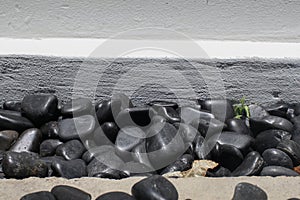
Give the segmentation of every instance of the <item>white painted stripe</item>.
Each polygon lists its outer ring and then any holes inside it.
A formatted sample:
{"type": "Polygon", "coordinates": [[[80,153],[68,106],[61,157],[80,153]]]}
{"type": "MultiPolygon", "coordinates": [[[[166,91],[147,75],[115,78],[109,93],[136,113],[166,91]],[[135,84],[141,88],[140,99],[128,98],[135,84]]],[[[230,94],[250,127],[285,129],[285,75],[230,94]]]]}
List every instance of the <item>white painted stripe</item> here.
{"type": "Polygon", "coordinates": [[[170,57],[176,57],[174,53],[180,55],[178,56],[193,58],[218,58],[222,59],[231,58],[247,58],[251,57],[266,58],[289,58],[296,59],[300,58],[300,43],[259,42],[241,41],[228,41],[206,40],[191,41],[159,40],[114,40],[98,39],[76,38],[56,38],[34,39],[22,39],[0,38],[0,55],[34,55],[49,56],[72,57],[114,57],[118,56],[127,57],[149,57],[153,58],[170,57]],[[200,46],[208,56],[198,51],[200,46]],[[97,54],[93,53],[95,49],[99,50],[97,54]]]}

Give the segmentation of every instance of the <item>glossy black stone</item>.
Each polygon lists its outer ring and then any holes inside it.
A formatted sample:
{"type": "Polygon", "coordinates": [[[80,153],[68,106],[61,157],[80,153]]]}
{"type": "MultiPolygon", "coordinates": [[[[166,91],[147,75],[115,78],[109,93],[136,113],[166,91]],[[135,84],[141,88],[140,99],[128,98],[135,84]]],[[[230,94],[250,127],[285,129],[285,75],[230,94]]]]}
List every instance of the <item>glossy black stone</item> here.
{"type": "Polygon", "coordinates": [[[79,116],[84,115],[90,115],[92,111],[93,107],[92,102],[88,99],[82,98],[78,98],[80,99],[76,99],[68,101],[67,103],[62,106],[61,111],[62,116],[67,117],[79,116]]]}
{"type": "Polygon", "coordinates": [[[47,123],[42,126],[41,126],[40,130],[42,134],[43,139],[55,139],[59,138],[59,131],[58,122],[54,121],[52,121],[47,123]]]}
{"type": "Polygon", "coordinates": [[[218,134],[222,132],[222,130],[226,128],[228,126],[222,122],[218,120],[213,118],[209,120],[208,120],[204,118],[203,119],[201,118],[202,119],[197,119],[192,121],[190,124],[199,131],[199,132],[203,137],[207,137],[208,138],[216,134],[218,134]]]}
{"type": "Polygon", "coordinates": [[[19,200],[56,200],[56,199],[52,193],[47,191],[39,191],[41,192],[36,192],[28,194],[20,198],[22,199],[19,200]]]}
{"type": "Polygon", "coordinates": [[[56,200],[91,200],[91,195],[86,192],[83,191],[77,188],[65,185],[59,185],[52,188],[51,193],[55,196],[56,200]]]}
{"type": "Polygon", "coordinates": [[[9,110],[14,111],[21,112],[21,102],[19,101],[7,101],[3,103],[3,109],[5,110],[9,110]]]}
{"type": "Polygon", "coordinates": [[[40,145],[40,151],[39,151],[41,156],[43,157],[47,156],[51,156],[55,154],[57,147],[62,144],[62,142],[56,139],[47,139],[49,140],[44,140],[40,145]]]}
{"type": "Polygon", "coordinates": [[[128,194],[123,192],[111,192],[103,194],[96,198],[96,200],[135,200],[135,198],[128,194]]]}
{"type": "Polygon", "coordinates": [[[132,108],[133,106],[132,102],[131,101],[126,95],[122,94],[114,94],[110,100],[104,100],[97,104],[96,107],[96,113],[99,124],[101,124],[105,122],[115,122],[115,120],[119,113],[123,110],[127,108],[132,108]]]}
{"type": "Polygon", "coordinates": [[[253,137],[253,133],[251,131],[247,126],[244,120],[240,119],[238,119],[232,118],[234,119],[229,119],[226,121],[227,127],[226,129],[229,131],[237,132],[237,133],[251,136],[252,137],[253,137]]]}
{"type": "Polygon", "coordinates": [[[234,193],[232,200],[268,200],[268,197],[266,192],[257,186],[249,183],[243,182],[238,184],[237,184],[235,188],[234,193]]]}
{"type": "Polygon", "coordinates": [[[85,163],[83,160],[79,159],[72,160],[68,161],[58,159],[54,159],[51,165],[51,167],[53,170],[53,174],[56,176],[62,177],[70,179],[75,178],[79,178],[87,175],[87,168],[85,163]]]}
{"type": "Polygon", "coordinates": [[[32,121],[35,125],[39,127],[47,122],[56,120],[59,114],[58,105],[58,100],[56,96],[52,95],[28,95],[23,98],[21,105],[22,113],[32,121]]]}
{"type": "Polygon", "coordinates": [[[291,169],[280,166],[268,166],[263,168],[260,174],[260,176],[270,176],[274,177],[279,176],[299,176],[299,174],[291,169]]]}
{"type": "Polygon", "coordinates": [[[293,124],[289,121],[286,119],[279,117],[269,115],[271,116],[266,116],[262,118],[259,118],[251,117],[249,123],[250,121],[250,127],[252,132],[256,135],[263,131],[271,129],[278,129],[290,132],[293,130],[293,124]]]}
{"type": "Polygon", "coordinates": [[[178,109],[179,115],[184,123],[186,124],[190,124],[193,120],[202,119],[210,120],[214,118],[215,118],[215,116],[207,111],[203,111],[193,107],[185,106],[178,109]]]}
{"type": "Polygon", "coordinates": [[[85,148],[81,142],[77,140],[71,140],[67,142],[58,146],[56,150],[56,154],[57,156],[61,156],[65,158],[67,160],[72,160],[76,159],[81,158],[82,154],[85,152],[85,148]]]}
{"type": "Polygon", "coordinates": [[[289,105],[283,102],[280,102],[273,104],[266,107],[266,111],[271,115],[277,116],[285,118],[287,118],[287,112],[289,108],[289,105]]]}
{"type": "MultiPolygon", "coordinates": [[[[108,138],[104,132],[105,131],[101,128],[103,127],[99,127],[93,132],[92,137],[92,139],[96,146],[109,145],[114,145],[114,142],[113,142],[108,138]]],[[[117,133],[113,132],[113,134],[116,134],[116,137],[119,131],[117,133]]],[[[104,122],[103,126],[105,124],[104,122]]],[[[108,123],[110,123],[109,121],[108,123]]]]}
{"type": "Polygon", "coordinates": [[[5,110],[1,110],[0,108],[0,130],[14,130],[20,133],[30,128],[33,128],[34,126],[32,122],[26,118],[22,116],[20,112],[5,110]]]}
{"type": "Polygon", "coordinates": [[[151,121],[150,114],[150,108],[146,107],[145,108],[141,107],[135,107],[133,108],[127,108],[121,111],[117,116],[116,120],[115,120],[118,126],[118,127],[122,128],[128,126],[139,126],[143,127],[149,125],[151,121]]]}
{"type": "Polygon", "coordinates": [[[4,151],[9,149],[11,145],[15,142],[19,135],[16,131],[0,131],[0,151],[4,151]]]}
{"type": "Polygon", "coordinates": [[[264,165],[264,160],[258,152],[253,151],[249,153],[248,153],[241,164],[232,172],[232,176],[251,176],[258,175],[261,171],[264,165]]]}
{"type": "Polygon", "coordinates": [[[253,118],[262,118],[266,116],[269,116],[269,113],[265,110],[266,109],[260,106],[255,104],[251,104],[250,106],[249,104],[249,108],[250,116],[253,118]]]}
{"type": "Polygon", "coordinates": [[[138,200],[152,200],[156,199],[163,200],[178,200],[178,193],[174,185],[164,177],[157,175],[155,175],[148,178],[144,179],[133,185],[132,189],[131,190],[132,195],[138,200]]]}
{"type": "Polygon", "coordinates": [[[46,163],[48,167],[48,177],[50,177],[58,174],[55,174],[52,168],[52,163],[54,163],[54,161],[59,160],[64,160],[62,161],[66,160],[62,157],[58,156],[50,156],[46,157],[41,157],[40,159],[46,163]]]}
{"type": "Polygon", "coordinates": [[[283,140],[277,145],[277,149],[279,149],[288,154],[291,159],[292,159],[294,166],[296,166],[300,165],[300,145],[297,143],[291,140],[283,140]]]}
{"type": "Polygon", "coordinates": [[[18,179],[23,178],[27,178],[33,176],[42,177],[46,177],[48,173],[48,169],[47,164],[38,158],[40,157],[36,154],[27,152],[6,152],[3,157],[2,163],[3,171],[6,177],[9,178],[16,178],[18,179]]]}
{"type": "Polygon", "coordinates": [[[153,167],[157,169],[162,168],[177,160],[178,157],[182,155],[185,151],[185,144],[179,133],[177,133],[177,129],[171,124],[167,123],[162,127],[158,124],[154,124],[149,128],[148,137],[146,140],[146,150],[148,154],[149,161],[150,161],[153,167]]]}
{"type": "Polygon", "coordinates": [[[64,141],[75,139],[79,139],[81,138],[88,137],[94,131],[95,127],[95,120],[93,116],[89,115],[84,115],[82,116],[70,119],[66,119],[59,121],[58,125],[59,129],[59,138],[64,141]]]}
{"type": "Polygon", "coordinates": [[[213,169],[209,169],[206,174],[207,177],[229,177],[231,176],[231,172],[230,170],[219,165],[218,167],[217,165],[217,167],[213,169]]]}
{"type": "Polygon", "coordinates": [[[291,134],[288,132],[282,130],[272,129],[273,130],[268,130],[260,133],[255,139],[253,146],[254,149],[260,153],[262,153],[267,149],[272,148],[276,148],[280,141],[291,138],[291,134]]]}
{"type": "Polygon", "coordinates": [[[176,160],[176,161],[169,165],[160,172],[161,175],[171,172],[180,171],[185,171],[191,168],[194,160],[193,156],[189,154],[184,154],[176,160]]]}
{"type": "Polygon", "coordinates": [[[103,132],[109,140],[113,143],[115,143],[119,130],[119,127],[113,122],[106,122],[101,125],[101,128],[103,132]]]}
{"type": "Polygon", "coordinates": [[[234,112],[233,108],[232,103],[230,100],[220,99],[209,99],[205,100],[198,100],[199,105],[201,105],[201,109],[207,110],[211,112],[217,119],[221,121],[225,121],[234,117],[234,112]]]}
{"type": "Polygon", "coordinates": [[[33,128],[31,129],[29,129],[23,132],[14,144],[10,149],[10,151],[21,152],[26,151],[35,152],[39,152],[39,149],[40,143],[42,139],[42,135],[39,129],[33,128]]]}
{"type": "Polygon", "coordinates": [[[272,149],[268,149],[263,152],[262,156],[264,160],[266,165],[269,166],[280,166],[292,169],[293,167],[293,163],[291,159],[287,154],[280,150],[279,149],[271,148],[272,149]]]}

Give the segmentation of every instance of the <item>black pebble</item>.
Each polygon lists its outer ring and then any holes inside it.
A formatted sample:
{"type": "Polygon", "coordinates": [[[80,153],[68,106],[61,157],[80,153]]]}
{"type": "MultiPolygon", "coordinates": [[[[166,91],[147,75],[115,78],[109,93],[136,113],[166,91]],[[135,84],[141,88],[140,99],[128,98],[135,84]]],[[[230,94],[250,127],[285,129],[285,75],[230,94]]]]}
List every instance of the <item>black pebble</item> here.
{"type": "Polygon", "coordinates": [[[91,200],[91,195],[77,188],[65,185],[59,185],[52,188],[51,192],[56,198],[56,200],[91,200]]]}
{"type": "Polygon", "coordinates": [[[83,160],[79,159],[68,161],[58,159],[54,159],[51,165],[54,175],[70,179],[75,178],[79,178],[87,175],[87,171],[85,162],[83,160]]]}
{"type": "Polygon", "coordinates": [[[242,182],[242,183],[237,184],[235,188],[234,193],[232,200],[267,200],[268,198],[266,192],[257,186],[249,183],[242,182]]]}
{"type": "Polygon", "coordinates": [[[29,129],[23,132],[14,144],[10,149],[10,151],[21,152],[26,151],[35,152],[39,152],[40,143],[42,139],[42,136],[40,130],[35,128],[31,128],[33,129],[29,129]]]}
{"type": "Polygon", "coordinates": [[[33,128],[34,126],[32,122],[25,117],[22,116],[20,112],[5,110],[1,110],[0,108],[0,130],[14,130],[20,133],[30,128],[33,128]]]}
{"type": "Polygon", "coordinates": [[[67,102],[67,103],[62,106],[61,111],[62,116],[67,117],[79,116],[83,115],[87,115],[91,114],[92,108],[93,108],[92,103],[89,99],[82,98],[78,98],[78,99],[71,100],[67,102]]]}
{"type": "Polygon", "coordinates": [[[54,155],[56,150],[59,145],[63,144],[62,142],[56,139],[47,139],[49,140],[44,140],[40,145],[40,151],[39,151],[41,156],[43,157],[47,156],[51,156],[54,155]]]}
{"type": "Polygon", "coordinates": [[[148,178],[144,179],[133,185],[132,189],[131,190],[132,194],[136,199],[137,200],[178,200],[178,193],[176,189],[172,183],[165,178],[161,176],[157,175],[155,175],[148,178]]]}
{"type": "Polygon", "coordinates": [[[293,163],[291,159],[287,154],[280,150],[278,149],[272,148],[264,151],[262,155],[264,159],[266,165],[269,166],[280,166],[292,169],[293,167],[293,163]]]}
{"type": "Polygon", "coordinates": [[[279,166],[268,166],[263,168],[260,174],[260,176],[270,176],[274,177],[279,176],[299,176],[299,174],[291,169],[279,166]]]}
{"type": "Polygon", "coordinates": [[[47,191],[39,191],[41,192],[36,192],[28,194],[22,197],[20,200],[56,200],[56,199],[52,193],[47,191]]]}
{"type": "Polygon", "coordinates": [[[123,192],[110,192],[108,193],[102,194],[102,195],[96,198],[96,200],[135,200],[135,198],[128,194],[123,192]]]}
{"type": "Polygon", "coordinates": [[[232,176],[251,176],[258,175],[261,171],[264,165],[264,161],[263,159],[258,152],[253,151],[248,154],[247,155],[243,161],[240,166],[239,166],[232,172],[232,176]]]}
{"type": "Polygon", "coordinates": [[[67,160],[72,160],[76,159],[81,158],[81,157],[85,150],[85,148],[81,142],[77,140],[71,140],[67,142],[58,146],[56,150],[56,154],[57,156],[61,156],[65,158],[67,160]]]}

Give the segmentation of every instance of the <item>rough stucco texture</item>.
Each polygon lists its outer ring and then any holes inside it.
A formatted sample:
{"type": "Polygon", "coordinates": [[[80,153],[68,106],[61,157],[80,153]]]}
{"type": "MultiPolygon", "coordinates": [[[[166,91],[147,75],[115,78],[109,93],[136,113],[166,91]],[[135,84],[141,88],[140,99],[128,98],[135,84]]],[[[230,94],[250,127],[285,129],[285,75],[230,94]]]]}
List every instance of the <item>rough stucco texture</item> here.
{"type": "Polygon", "coordinates": [[[122,92],[133,98],[135,104],[142,104],[155,99],[174,100],[182,104],[194,102],[194,98],[200,98],[224,96],[233,99],[239,99],[245,95],[248,101],[262,104],[275,103],[280,99],[293,103],[300,101],[300,61],[279,60],[275,61],[267,60],[208,60],[204,61],[196,60],[189,61],[185,60],[155,59],[128,59],[104,60],[98,59],[90,60],[74,58],[35,57],[9,56],[0,58],[0,104],[7,100],[22,100],[24,95],[37,93],[41,94],[52,93],[57,95],[63,102],[75,96],[82,96],[97,100],[108,98],[114,93],[122,92]]]}
{"type": "MultiPolygon", "coordinates": [[[[217,39],[244,40],[299,41],[300,21],[300,1],[296,0],[239,0],[241,1],[231,0],[222,1],[216,0],[195,0],[191,1],[179,0],[175,1],[165,0],[144,1],[134,0],[117,0],[113,1],[107,0],[98,1],[94,0],[90,1],[70,1],[64,0],[42,1],[29,0],[27,1],[20,1],[2,0],[0,6],[0,37],[34,38],[47,37],[67,37],[108,38],[127,30],[146,27],[165,28],[183,33],[194,39],[217,39]]],[[[170,39],[169,37],[161,38],[153,32],[146,31],[141,35],[130,35],[127,37],[138,38],[149,38],[170,39]]]]}

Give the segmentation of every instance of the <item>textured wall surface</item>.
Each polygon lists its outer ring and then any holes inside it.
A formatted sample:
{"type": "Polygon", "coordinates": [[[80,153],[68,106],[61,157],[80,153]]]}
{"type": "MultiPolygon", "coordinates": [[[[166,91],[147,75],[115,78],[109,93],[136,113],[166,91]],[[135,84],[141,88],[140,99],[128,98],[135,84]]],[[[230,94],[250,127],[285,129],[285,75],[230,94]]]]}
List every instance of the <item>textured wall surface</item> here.
{"type": "MultiPolygon", "coordinates": [[[[197,39],[220,39],[241,40],[300,41],[300,37],[299,33],[300,29],[300,1],[296,0],[228,0],[224,1],[216,0],[193,0],[189,1],[181,0],[174,1],[166,0],[143,1],[137,0],[116,0],[112,1],[108,0],[73,1],[63,0],[43,1],[29,0],[25,1],[15,0],[2,0],[0,6],[0,37],[34,38],[47,37],[80,37],[107,38],[124,31],[132,29],[148,27],[164,28],[184,33],[190,37],[197,39]]],[[[162,38],[154,32],[145,31],[143,35],[129,35],[129,37],[135,38],[148,38],[171,39],[168,37],[162,38]]]]}
{"type": "Polygon", "coordinates": [[[0,104],[7,100],[21,100],[25,94],[42,93],[53,93],[64,101],[72,97],[74,93],[88,97],[97,100],[107,98],[113,93],[118,92],[124,92],[133,98],[136,104],[144,103],[154,99],[176,100],[185,103],[189,103],[197,98],[213,97],[226,94],[227,98],[240,99],[244,94],[249,101],[264,104],[276,102],[279,98],[291,103],[300,102],[300,61],[278,60],[220,60],[208,61],[194,60],[190,61],[184,60],[156,59],[120,59],[114,60],[102,59],[87,60],[75,58],[37,57],[8,56],[0,58],[0,104]]]}

